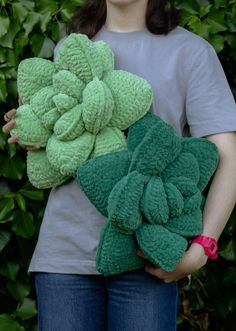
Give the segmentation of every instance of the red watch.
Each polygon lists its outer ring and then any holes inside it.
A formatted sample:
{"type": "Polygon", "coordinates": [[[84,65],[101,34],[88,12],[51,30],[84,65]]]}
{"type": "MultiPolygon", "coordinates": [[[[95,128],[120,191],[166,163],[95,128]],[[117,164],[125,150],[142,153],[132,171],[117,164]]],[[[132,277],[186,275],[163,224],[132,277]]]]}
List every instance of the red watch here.
{"type": "Polygon", "coordinates": [[[218,248],[218,246],[217,241],[213,238],[202,235],[200,235],[196,237],[190,242],[195,243],[197,243],[201,245],[204,249],[205,253],[209,258],[210,259],[215,260],[218,256],[217,252],[218,248]]]}

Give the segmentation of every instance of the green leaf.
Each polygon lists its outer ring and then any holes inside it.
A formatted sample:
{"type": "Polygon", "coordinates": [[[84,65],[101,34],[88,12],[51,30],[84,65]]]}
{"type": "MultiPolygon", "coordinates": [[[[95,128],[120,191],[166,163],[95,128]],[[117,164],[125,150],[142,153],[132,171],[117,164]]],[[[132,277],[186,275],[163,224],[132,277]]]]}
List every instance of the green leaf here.
{"type": "Polygon", "coordinates": [[[18,53],[21,54],[22,54],[24,48],[27,44],[29,40],[28,39],[28,35],[27,37],[23,31],[21,31],[17,36],[17,43],[18,53]]]}
{"type": "Polygon", "coordinates": [[[58,23],[53,22],[51,26],[52,34],[52,40],[56,41],[56,42],[66,36],[65,25],[64,23],[56,22],[58,23]]]}
{"type": "Polygon", "coordinates": [[[50,0],[39,0],[37,4],[37,11],[43,13],[49,12],[51,16],[55,15],[58,9],[58,5],[57,5],[56,1],[50,0]]]}
{"type": "Polygon", "coordinates": [[[214,0],[214,6],[215,8],[224,7],[226,6],[226,0],[214,0]]]}
{"type": "Polygon", "coordinates": [[[45,37],[43,34],[34,34],[30,40],[30,45],[31,43],[32,50],[35,56],[38,57],[38,53],[39,54],[43,44],[45,37]]]}
{"type": "Polygon", "coordinates": [[[16,144],[7,144],[7,151],[10,158],[14,157],[16,154],[17,149],[16,148],[16,144]]]}
{"type": "Polygon", "coordinates": [[[23,282],[18,280],[16,281],[8,281],[7,284],[7,288],[10,293],[12,296],[12,297],[21,302],[22,302],[24,298],[28,295],[30,291],[30,287],[29,283],[23,282]]]}
{"type": "Polygon", "coordinates": [[[16,200],[18,205],[22,211],[26,211],[26,203],[24,197],[23,198],[22,194],[18,193],[16,196],[16,200]]]}
{"type": "Polygon", "coordinates": [[[232,239],[229,240],[222,245],[222,250],[220,250],[219,255],[223,257],[228,261],[236,261],[236,240],[232,238],[232,239]]]}
{"type": "Polygon", "coordinates": [[[9,242],[11,237],[11,233],[10,232],[5,230],[1,230],[0,233],[0,253],[8,243],[9,242]]]}
{"type": "Polygon", "coordinates": [[[5,79],[4,80],[1,76],[0,78],[0,102],[4,102],[7,96],[6,82],[5,79]]]}
{"type": "Polygon", "coordinates": [[[28,181],[19,191],[19,193],[20,193],[26,197],[32,200],[40,201],[44,200],[44,192],[45,191],[34,188],[28,181]]]}
{"type": "Polygon", "coordinates": [[[29,0],[20,0],[20,3],[25,7],[29,10],[27,11],[33,11],[35,6],[35,1],[29,0]]]}
{"type": "Polygon", "coordinates": [[[22,237],[25,238],[30,238],[33,236],[35,229],[35,227],[32,214],[29,212],[25,212],[20,210],[15,213],[15,217],[13,223],[12,229],[17,235],[22,237]]]}
{"type": "MultiPolygon", "coordinates": [[[[17,33],[20,31],[21,27],[18,22],[19,21],[12,21],[8,30],[6,34],[1,38],[0,39],[0,43],[2,47],[5,47],[13,49],[14,47],[14,39],[17,33]]],[[[17,54],[17,48],[16,48],[14,50],[17,54]]]]}
{"type": "Polygon", "coordinates": [[[1,265],[0,270],[0,274],[11,280],[15,280],[18,272],[19,270],[19,264],[15,262],[6,262],[5,264],[1,265]]]}
{"type": "Polygon", "coordinates": [[[47,58],[49,58],[53,56],[53,54],[55,46],[54,42],[49,38],[45,38],[41,49],[39,55],[38,53],[38,57],[47,58]]]}
{"type": "Polygon", "coordinates": [[[4,148],[6,144],[7,135],[2,132],[2,130],[0,130],[0,149],[4,150],[4,148]]]}
{"type": "Polygon", "coordinates": [[[10,192],[10,188],[6,180],[2,178],[0,180],[0,196],[3,195],[4,195],[10,192]]]}
{"type": "Polygon", "coordinates": [[[9,27],[10,23],[9,17],[4,16],[0,16],[0,38],[6,34],[9,27]]]}
{"type": "Polygon", "coordinates": [[[1,314],[3,315],[0,315],[0,330],[5,331],[25,331],[24,327],[20,326],[20,324],[9,315],[5,314],[1,314]]]}
{"type": "Polygon", "coordinates": [[[176,8],[183,10],[184,10],[189,13],[193,15],[198,14],[200,10],[200,7],[195,0],[186,0],[188,1],[183,1],[179,2],[178,7],[176,8]]]}
{"type": "Polygon", "coordinates": [[[51,19],[51,13],[46,11],[47,12],[45,12],[41,14],[40,15],[40,27],[43,33],[44,32],[45,32],[47,28],[47,26],[51,19]]]}
{"type": "Polygon", "coordinates": [[[213,36],[211,35],[208,40],[215,49],[217,53],[218,53],[223,50],[224,46],[224,42],[225,40],[223,36],[219,35],[213,35],[213,36]]]}
{"type": "Polygon", "coordinates": [[[219,11],[215,10],[214,11],[210,11],[212,12],[208,15],[208,17],[203,21],[210,26],[210,33],[217,34],[215,33],[221,32],[227,30],[227,28],[225,25],[224,16],[224,12],[219,11]]]}
{"type": "Polygon", "coordinates": [[[209,13],[211,8],[212,8],[212,4],[205,6],[200,8],[200,12],[199,16],[202,18],[203,17],[209,13]]]}
{"type": "Polygon", "coordinates": [[[4,63],[6,61],[5,58],[5,49],[4,48],[0,48],[0,63],[4,63]]]}
{"type": "Polygon", "coordinates": [[[9,213],[10,212],[14,209],[14,200],[12,199],[4,199],[0,201],[0,221],[4,219],[5,219],[5,218],[9,213]]]}
{"type": "Polygon", "coordinates": [[[26,18],[29,12],[29,9],[25,7],[22,3],[22,2],[20,3],[13,3],[12,5],[13,13],[13,17],[16,19],[22,24],[26,18]]]}
{"type": "Polygon", "coordinates": [[[210,28],[209,25],[204,23],[204,21],[201,21],[197,16],[193,16],[188,23],[188,28],[189,26],[190,30],[199,35],[203,37],[203,38],[207,38],[208,37],[210,28]]]}
{"type": "Polygon", "coordinates": [[[11,49],[7,49],[5,56],[7,61],[7,63],[9,66],[16,67],[18,64],[18,54],[14,51],[16,50],[11,49]]]}
{"type": "Polygon", "coordinates": [[[30,35],[29,34],[33,29],[35,25],[39,22],[40,16],[38,13],[34,12],[30,12],[27,17],[23,25],[23,28],[24,26],[26,36],[30,35]]]}
{"type": "Polygon", "coordinates": [[[17,86],[16,79],[8,79],[6,83],[8,94],[12,96],[12,97],[16,99],[18,96],[17,90],[17,86]]]}
{"type": "MultiPolygon", "coordinates": [[[[234,15],[234,14],[230,12],[226,12],[225,17],[225,21],[227,28],[228,31],[231,32],[236,32],[236,15],[234,15]]],[[[234,37],[236,40],[235,36],[234,34],[234,37]]]]}
{"type": "Polygon", "coordinates": [[[31,318],[37,314],[36,305],[35,300],[33,300],[29,298],[25,298],[22,303],[17,309],[16,312],[17,316],[21,318],[22,320],[26,320],[31,318]]]}
{"type": "Polygon", "coordinates": [[[66,22],[71,18],[72,12],[67,8],[62,8],[61,11],[61,15],[63,20],[66,22]]]}
{"type": "Polygon", "coordinates": [[[22,179],[22,178],[24,174],[25,167],[25,163],[21,158],[19,155],[15,155],[14,157],[10,158],[5,155],[0,155],[0,176],[2,176],[13,179],[22,179]]]}

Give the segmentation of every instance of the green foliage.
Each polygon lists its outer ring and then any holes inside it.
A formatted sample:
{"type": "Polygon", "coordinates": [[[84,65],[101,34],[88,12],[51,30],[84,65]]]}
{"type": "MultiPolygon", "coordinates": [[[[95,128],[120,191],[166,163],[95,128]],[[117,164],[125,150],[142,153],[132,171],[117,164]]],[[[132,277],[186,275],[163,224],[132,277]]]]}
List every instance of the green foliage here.
{"type": "MultiPolygon", "coordinates": [[[[17,146],[7,145],[7,136],[0,132],[0,330],[9,331],[37,331],[36,320],[35,295],[31,277],[26,273],[36,241],[48,193],[36,189],[29,184],[25,170],[25,152],[17,146]]],[[[58,40],[65,35],[65,23],[80,5],[83,0],[0,0],[0,125],[4,123],[3,118],[4,112],[17,105],[16,70],[21,59],[36,56],[50,59],[53,54],[53,49],[58,40]]],[[[187,324],[187,329],[207,331],[230,331],[235,329],[236,320],[236,210],[220,240],[220,259],[216,262],[211,262],[194,276],[192,286],[182,291],[182,304],[179,320],[182,330],[187,324]]],[[[176,5],[181,14],[181,24],[191,31],[198,34],[209,41],[217,51],[226,73],[228,79],[234,93],[236,92],[236,0],[177,0],[170,2],[176,5]]]]}

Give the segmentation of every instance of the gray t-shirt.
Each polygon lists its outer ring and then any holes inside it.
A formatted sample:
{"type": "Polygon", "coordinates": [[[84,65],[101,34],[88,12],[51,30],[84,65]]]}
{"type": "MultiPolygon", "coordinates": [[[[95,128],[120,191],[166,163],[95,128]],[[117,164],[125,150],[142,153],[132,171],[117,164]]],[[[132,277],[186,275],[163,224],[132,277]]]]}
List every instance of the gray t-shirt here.
{"type": "MultiPolygon", "coordinates": [[[[151,84],[154,94],[154,99],[152,107],[152,111],[173,126],[179,135],[190,135],[199,137],[222,132],[236,131],[236,106],[222,68],[214,50],[205,40],[181,27],[177,27],[167,35],[153,35],[147,29],[131,32],[113,32],[104,27],[95,36],[94,40],[103,40],[109,44],[115,55],[115,65],[117,69],[123,69],[143,77],[151,84]]],[[[101,229],[105,219],[93,206],[79,187],[74,179],[60,187],[52,189],[50,194],[41,228],[37,245],[35,249],[29,269],[32,272],[39,271],[44,272],[90,274],[98,274],[95,264],[95,256],[101,229]]],[[[55,53],[60,45],[56,47],[55,53]]]]}

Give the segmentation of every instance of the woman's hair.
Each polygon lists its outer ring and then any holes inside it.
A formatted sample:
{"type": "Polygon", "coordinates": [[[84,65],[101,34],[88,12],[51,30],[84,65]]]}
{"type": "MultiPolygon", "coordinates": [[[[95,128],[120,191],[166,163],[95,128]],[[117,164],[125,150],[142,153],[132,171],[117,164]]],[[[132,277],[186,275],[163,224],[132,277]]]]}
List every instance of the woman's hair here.
{"type": "MultiPolygon", "coordinates": [[[[78,32],[82,33],[87,35],[91,40],[105,23],[106,19],[106,0],[86,0],[83,6],[78,9],[67,24],[67,33],[78,32]]],[[[172,9],[167,11],[166,8],[166,0],[148,0],[146,15],[146,24],[147,28],[151,33],[156,34],[167,34],[178,25],[178,14],[176,10],[172,9]]]]}

